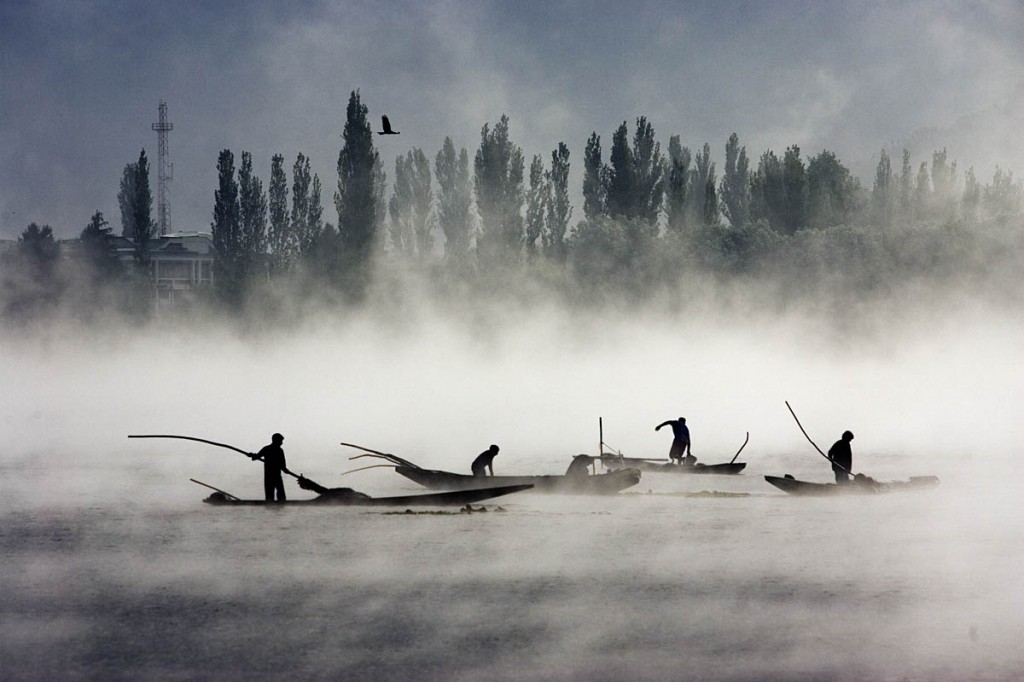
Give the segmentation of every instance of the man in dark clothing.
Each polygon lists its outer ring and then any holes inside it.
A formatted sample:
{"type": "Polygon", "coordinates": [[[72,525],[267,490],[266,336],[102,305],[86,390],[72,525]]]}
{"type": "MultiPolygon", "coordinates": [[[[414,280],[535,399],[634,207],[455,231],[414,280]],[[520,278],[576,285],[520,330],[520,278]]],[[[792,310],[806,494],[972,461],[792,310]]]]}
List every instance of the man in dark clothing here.
{"type": "Polygon", "coordinates": [[[675,463],[680,464],[686,463],[692,465],[696,460],[690,451],[690,435],[685,418],[679,416],[678,420],[668,420],[658,425],[655,429],[656,431],[665,426],[671,426],[674,436],[669,455],[670,459],[675,463]]]}
{"type": "Polygon", "coordinates": [[[841,439],[835,442],[828,451],[828,459],[832,461],[832,468],[835,474],[835,480],[838,485],[847,485],[850,481],[850,474],[852,470],[852,452],[850,443],[855,436],[849,431],[845,431],[842,435],[841,439]]]}
{"type": "Polygon", "coordinates": [[[490,476],[494,477],[493,466],[493,460],[499,451],[499,446],[492,444],[487,450],[478,455],[472,463],[471,468],[473,476],[481,477],[486,476],[489,469],[490,476]]]}
{"type": "Polygon", "coordinates": [[[286,501],[286,496],[282,478],[282,471],[291,474],[286,465],[285,455],[281,446],[284,438],[279,432],[272,435],[272,443],[262,448],[258,453],[248,455],[255,460],[262,460],[264,464],[264,478],[265,500],[274,501],[276,492],[276,501],[286,501]]]}

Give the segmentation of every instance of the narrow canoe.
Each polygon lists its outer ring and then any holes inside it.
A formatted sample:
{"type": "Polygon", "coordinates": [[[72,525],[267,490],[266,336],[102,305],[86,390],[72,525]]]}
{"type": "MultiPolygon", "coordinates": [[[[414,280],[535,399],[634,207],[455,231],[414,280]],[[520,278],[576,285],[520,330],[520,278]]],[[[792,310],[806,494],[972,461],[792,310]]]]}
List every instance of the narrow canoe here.
{"type": "Polygon", "coordinates": [[[212,494],[202,501],[209,504],[221,506],[381,506],[396,507],[421,506],[460,506],[530,489],[530,484],[518,484],[445,492],[374,498],[358,492],[342,489],[324,494],[312,499],[294,500],[287,500],[283,502],[271,502],[264,500],[245,500],[235,499],[219,492],[212,494]]]}
{"type": "Polygon", "coordinates": [[[467,490],[476,489],[482,486],[504,485],[532,485],[535,492],[567,494],[612,494],[635,485],[640,481],[641,474],[639,470],[633,468],[586,476],[545,475],[476,477],[471,475],[407,466],[395,466],[396,472],[425,487],[437,490],[467,490]]]}
{"type": "Polygon", "coordinates": [[[634,468],[646,472],[670,473],[675,474],[703,474],[732,475],[739,474],[746,466],[746,462],[740,462],[709,464],[697,463],[693,465],[680,465],[672,463],[660,463],[638,458],[623,457],[616,455],[605,454],[600,458],[605,467],[613,471],[626,467],[634,468]]]}
{"type": "Polygon", "coordinates": [[[817,483],[798,480],[788,475],[782,477],[766,475],[765,480],[786,493],[803,496],[824,496],[858,494],[880,494],[930,488],[939,485],[939,479],[934,476],[916,476],[904,481],[880,482],[867,478],[861,480],[853,479],[849,485],[837,485],[833,483],[817,483]]]}

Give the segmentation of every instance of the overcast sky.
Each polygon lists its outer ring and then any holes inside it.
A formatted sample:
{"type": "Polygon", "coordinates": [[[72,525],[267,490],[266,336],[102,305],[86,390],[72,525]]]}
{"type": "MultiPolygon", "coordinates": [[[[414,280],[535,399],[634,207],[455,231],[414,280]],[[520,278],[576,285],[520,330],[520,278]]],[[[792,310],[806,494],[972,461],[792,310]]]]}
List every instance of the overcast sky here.
{"type": "Polygon", "coordinates": [[[753,157],[797,143],[806,156],[829,148],[868,185],[881,146],[911,144],[915,165],[931,156],[932,145],[949,146],[963,169],[973,164],[982,183],[990,179],[995,163],[1024,173],[1024,4],[1017,0],[906,2],[683,2],[676,0],[615,2],[503,1],[284,2],[225,0],[206,2],[57,1],[0,0],[0,238],[16,238],[29,222],[49,224],[60,238],[77,235],[97,208],[121,232],[116,197],[123,168],[146,148],[156,191],[157,138],[152,129],[160,98],[168,102],[173,179],[169,194],[175,230],[210,229],[219,150],[252,151],[256,173],[267,182],[272,154],[283,153],[289,173],[297,152],[308,155],[324,186],[325,219],[335,224],[336,165],[349,92],[358,88],[376,127],[385,112],[402,136],[375,139],[390,179],[396,156],[418,146],[432,159],[447,135],[474,154],[482,125],[509,114],[512,138],[527,154],[549,154],[563,140],[571,150],[573,192],[579,193],[583,147],[592,130],[601,135],[606,155],[614,128],[643,114],[652,123],[664,150],[673,133],[692,149],[709,141],[720,170],[726,138],[734,131],[753,157]]]}

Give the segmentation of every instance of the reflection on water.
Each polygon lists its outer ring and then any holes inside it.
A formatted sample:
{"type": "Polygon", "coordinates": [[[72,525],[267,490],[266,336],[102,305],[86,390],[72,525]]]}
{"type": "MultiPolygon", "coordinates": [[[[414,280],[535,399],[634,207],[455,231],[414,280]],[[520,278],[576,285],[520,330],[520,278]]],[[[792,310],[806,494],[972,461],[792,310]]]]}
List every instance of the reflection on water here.
{"type": "Polygon", "coordinates": [[[449,515],[398,515],[354,509],[220,509],[194,503],[170,508],[132,503],[4,510],[0,532],[0,662],[6,678],[322,677],[352,679],[440,680],[762,678],[907,679],[1005,678],[1024,669],[1024,656],[1017,645],[1023,622],[1019,570],[1024,551],[1018,522],[1001,507],[1013,498],[990,498],[986,506],[965,507],[957,501],[974,491],[952,482],[927,493],[835,500],[807,500],[787,497],[745,475],[746,496],[508,497],[500,503],[505,513],[449,515]]]}

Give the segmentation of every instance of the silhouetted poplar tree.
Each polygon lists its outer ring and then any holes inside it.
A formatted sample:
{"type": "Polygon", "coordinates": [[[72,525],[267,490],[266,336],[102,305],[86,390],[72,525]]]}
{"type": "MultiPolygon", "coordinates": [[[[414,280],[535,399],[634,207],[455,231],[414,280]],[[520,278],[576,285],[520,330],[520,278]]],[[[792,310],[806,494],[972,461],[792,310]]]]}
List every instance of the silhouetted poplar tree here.
{"type": "Polygon", "coordinates": [[[785,188],[783,180],[783,167],[781,161],[772,150],[767,150],[761,155],[757,170],[751,178],[751,220],[765,220],[773,230],[782,233],[786,233],[786,227],[783,220],[785,200],[785,188]]]}
{"type": "Polygon", "coordinates": [[[607,175],[605,196],[608,215],[613,218],[629,218],[634,216],[635,187],[634,180],[634,163],[629,143],[627,123],[623,121],[613,134],[607,175]]]}
{"type": "Polygon", "coordinates": [[[734,228],[741,229],[746,225],[749,216],[750,190],[749,164],[746,153],[745,147],[740,147],[737,134],[732,132],[726,145],[726,153],[724,174],[721,180],[721,194],[722,211],[734,228]]]}
{"type": "Polygon", "coordinates": [[[715,170],[715,165],[710,156],[710,145],[705,143],[701,151],[696,154],[690,180],[690,195],[687,199],[695,221],[707,225],[718,224],[718,208],[717,195],[714,190],[716,185],[715,170]],[[712,191],[708,191],[709,183],[712,191]]]}
{"type": "Polygon", "coordinates": [[[687,199],[689,191],[691,154],[689,148],[681,146],[679,136],[674,135],[670,137],[666,193],[666,220],[668,231],[679,233],[683,231],[687,224],[687,199]]]}
{"type": "Polygon", "coordinates": [[[645,117],[639,117],[636,122],[632,152],[632,179],[634,190],[634,198],[632,204],[632,216],[650,225],[656,225],[662,207],[665,183],[664,179],[665,161],[660,149],[660,143],[656,143],[653,127],[645,117]]]}
{"type": "Polygon", "coordinates": [[[313,225],[310,220],[312,175],[310,168],[310,161],[304,154],[299,153],[293,166],[292,179],[291,230],[295,236],[298,257],[304,261],[312,257],[316,245],[319,239],[322,225],[313,225]]]}
{"type": "Polygon", "coordinates": [[[118,202],[121,213],[122,229],[122,236],[133,241],[135,261],[140,264],[146,263],[148,242],[153,236],[155,225],[151,219],[152,199],[149,182],[149,165],[143,148],[138,161],[125,166],[118,195],[118,202]]]}
{"type": "Polygon", "coordinates": [[[136,195],[136,182],[138,171],[138,164],[134,162],[126,165],[122,174],[117,197],[122,227],[121,236],[126,239],[133,240],[135,235],[134,218],[134,203],[136,195]]]}
{"type": "Polygon", "coordinates": [[[432,225],[430,221],[430,210],[433,197],[429,162],[422,150],[415,148],[405,155],[396,157],[394,190],[389,203],[392,243],[397,252],[409,256],[417,254],[422,258],[429,256],[433,248],[432,225]]]}
{"type": "Polygon", "coordinates": [[[235,179],[234,158],[231,150],[225,149],[220,152],[217,165],[218,173],[218,188],[215,192],[214,216],[211,226],[213,242],[216,251],[214,279],[216,289],[222,298],[232,303],[237,303],[241,295],[242,260],[238,192],[238,185],[235,179]]]}
{"type": "Polygon", "coordinates": [[[593,131],[586,144],[584,158],[584,176],[582,189],[584,200],[584,218],[589,221],[608,214],[606,193],[608,169],[603,165],[601,141],[597,133],[593,131]]]}
{"type": "Polygon", "coordinates": [[[315,257],[318,246],[321,242],[324,232],[327,228],[323,220],[322,186],[318,176],[314,172],[310,190],[306,221],[308,233],[311,240],[306,250],[307,258],[315,257]]]}
{"type": "Polygon", "coordinates": [[[872,194],[872,207],[875,221],[879,226],[888,227],[892,225],[893,209],[895,204],[893,192],[895,185],[892,173],[891,161],[884,147],[880,153],[879,161],[877,165],[872,194]]]}
{"type": "Polygon", "coordinates": [[[268,194],[269,224],[268,231],[268,243],[270,254],[270,269],[273,274],[288,270],[294,258],[298,248],[297,242],[291,230],[288,206],[288,188],[287,177],[283,167],[284,156],[276,153],[272,158],[271,173],[268,194]]]}
{"type": "Polygon", "coordinates": [[[265,270],[267,218],[268,204],[261,180],[252,173],[252,158],[250,153],[243,151],[241,155],[241,162],[238,172],[239,206],[239,275],[245,281],[265,270]]]}
{"type": "MultiPolygon", "coordinates": [[[[406,153],[404,168],[406,172],[409,191],[409,216],[411,232],[416,250],[420,258],[425,259],[431,255],[434,244],[430,214],[433,201],[432,180],[429,161],[421,149],[415,148],[406,153]]],[[[397,183],[397,163],[396,165],[396,185],[397,183]]]]}
{"type": "Polygon", "coordinates": [[[913,221],[914,213],[914,194],[915,180],[910,160],[910,152],[905,147],[902,151],[902,160],[901,169],[898,182],[899,182],[898,209],[900,217],[904,222],[909,223],[913,221]]]}
{"type": "Polygon", "coordinates": [[[509,118],[504,114],[492,130],[486,123],[481,130],[481,143],[474,160],[474,174],[477,205],[483,226],[478,241],[478,251],[484,260],[492,264],[517,262],[520,258],[524,235],[522,213],[524,160],[521,148],[514,144],[509,137],[509,118]]]}
{"type": "Polygon", "coordinates": [[[449,258],[462,259],[468,251],[470,242],[470,213],[472,198],[470,182],[468,153],[464,147],[457,155],[451,139],[447,136],[435,160],[435,172],[438,184],[438,219],[445,238],[445,253],[449,258]]]}
{"type": "Polygon", "coordinates": [[[545,254],[558,262],[564,262],[567,254],[566,238],[572,211],[570,203],[568,182],[570,167],[570,152],[565,143],[561,142],[552,153],[551,168],[546,174],[547,199],[546,223],[543,240],[545,254]]]}
{"type": "Polygon", "coordinates": [[[783,160],[783,180],[785,200],[783,214],[783,224],[787,234],[792,234],[806,226],[806,203],[807,195],[805,167],[800,154],[800,148],[795,144],[786,149],[783,160]]]}
{"type": "Polygon", "coordinates": [[[525,247],[527,258],[533,259],[537,254],[538,244],[544,231],[544,220],[548,191],[542,159],[540,155],[534,155],[530,168],[528,188],[526,194],[525,247]]]}
{"type": "Polygon", "coordinates": [[[377,181],[382,172],[378,155],[373,143],[373,133],[367,117],[368,108],[361,103],[359,90],[351,92],[346,112],[346,121],[343,134],[344,144],[339,154],[337,167],[338,180],[335,204],[338,215],[338,230],[347,281],[360,291],[367,275],[371,257],[375,245],[377,228],[384,211],[378,195],[384,191],[377,181]]]}
{"type": "Polygon", "coordinates": [[[395,161],[395,177],[392,195],[388,203],[391,222],[389,231],[392,245],[396,253],[409,257],[414,256],[415,248],[413,237],[412,218],[413,209],[411,173],[406,171],[406,157],[399,155],[395,161]]]}

